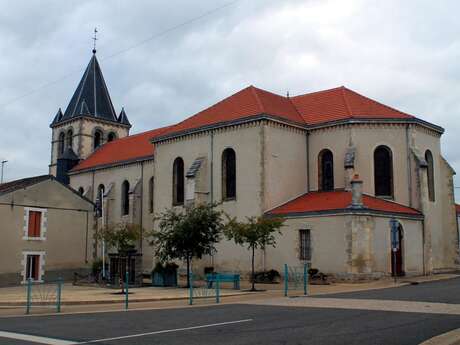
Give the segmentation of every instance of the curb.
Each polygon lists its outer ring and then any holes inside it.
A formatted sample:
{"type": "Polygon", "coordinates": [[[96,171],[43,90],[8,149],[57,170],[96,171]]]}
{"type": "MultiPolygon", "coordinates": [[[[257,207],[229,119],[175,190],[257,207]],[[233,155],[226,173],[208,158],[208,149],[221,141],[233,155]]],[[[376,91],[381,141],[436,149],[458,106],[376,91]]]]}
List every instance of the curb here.
{"type": "Polygon", "coordinates": [[[420,345],[460,345],[460,328],[459,328],[434,337],[427,340],[419,344],[420,345]]]}

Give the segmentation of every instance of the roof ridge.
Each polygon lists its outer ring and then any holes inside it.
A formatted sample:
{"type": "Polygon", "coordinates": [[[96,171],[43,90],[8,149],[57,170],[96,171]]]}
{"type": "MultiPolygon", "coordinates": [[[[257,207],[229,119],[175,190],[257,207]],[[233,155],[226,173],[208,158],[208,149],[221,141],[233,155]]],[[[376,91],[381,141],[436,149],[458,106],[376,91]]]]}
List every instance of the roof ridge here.
{"type": "Polygon", "coordinates": [[[411,209],[417,212],[422,214],[422,212],[421,211],[417,209],[403,204],[395,201],[394,200],[390,200],[381,198],[362,192],[363,196],[366,196],[380,201],[389,203],[404,207],[411,209]]]}
{"type": "Polygon", "coordinates": [[[344,88],[344,86],[338,86],[340,87],[336,87],[328,89],[317,91],[306,93],[290,97],[288,98],[299,98],[304,96],[317,94],[329,92],[340,89],[340,88],[344,88]]]}
{"type": "Polygon", "coordinates": [[[350,117],[353,117],[353,114],[350,107],[345,95],[345,88],[346,87],[342,86],[340,88],[343,100],[344,100],[345,105],[350,117]]]}
{"type": "Polygon", "coordinates": [[[259,96],[257,91],[262,90],[257,88],[252,85],[250,85],[249,88],[254,96],[257,102],[260,107],[261,112],[263,113],[265,112],[265,108],[259,96]]]}
{"type": "Polygon", "coordinates": [[[408,113],[404,112],[392,107],[380,102],[375,100],[371,98],[361,94],[351,89],[344,87],[343,86],[344,90],[345,90],[355,94],[368,100],[379,105],[396,112],[400,113],[400,114],[412,117],[416,117],[415,116],[408,113]]]}

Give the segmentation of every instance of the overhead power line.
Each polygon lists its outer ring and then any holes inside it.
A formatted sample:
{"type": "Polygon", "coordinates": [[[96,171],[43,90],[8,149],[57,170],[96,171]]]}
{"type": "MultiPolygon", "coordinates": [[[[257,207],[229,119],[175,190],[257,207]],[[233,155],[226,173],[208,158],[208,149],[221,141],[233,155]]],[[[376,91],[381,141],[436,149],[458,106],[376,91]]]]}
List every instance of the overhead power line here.
{"type": "MultiPolygon", "coordinates": [[[[168,28],[139,42],[118,51],[110,55],[104,57],[99,60],[105,60],[113,58],[145,44],[151,41],[162,37],[169,33],[191,24],[211,15],[233,5],[240,0],[235,0],[205,12],[198,16],[192,18],[181,23],[168,28]]],[[[0,104],[0,108],[7,106],[42,90],[58,83],[68,78],[78,72],[82,72],[83,69],[79,68],[78,70],[75,70],[67,74],[52,81],[43,84],[38,87],[27,92],[3,104],[0,104]]]]}

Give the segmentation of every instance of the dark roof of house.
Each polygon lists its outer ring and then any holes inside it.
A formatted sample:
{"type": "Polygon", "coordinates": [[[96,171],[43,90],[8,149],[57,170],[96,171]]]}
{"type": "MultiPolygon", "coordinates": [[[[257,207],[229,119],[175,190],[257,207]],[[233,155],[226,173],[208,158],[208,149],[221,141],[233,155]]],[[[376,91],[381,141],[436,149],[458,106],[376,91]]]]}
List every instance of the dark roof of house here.
{"type": "Polygon", "coordinates": [[[122,119],[122,123],[118,120],[122,118],[117,116],[112,102],[98,61],[95,54],[93,54],[87,67],[64,113],[59,109],[50,126],[81,116],[95,118],[118,123],[131,127],[125,113],[122,119]]]}
{"type": "Polygon", "coordinates": [[[41,182],[52,178],[52,176],[50,175],[39,175],[41,176],[36,176],[17,180],[1,184],[0,185],[0,195],[16,191],[16,190],[23,189],[41,182]]]}
{"type": "Polygon", "coordinates": [[[38,176],[30,177],[16,180],[1,184],[0,185],[0,196],[6,194],[11,193],[17,191],[21,189],[25,189],[29,187],[47,180],[53,180],[67,189],[79,197],[83,199],[91,204],[95,204],[93,202],[84,196],[79,194],[78,192],[69,186],[64,184],[59,181],[52,175],[40,175],[38,176]]]}

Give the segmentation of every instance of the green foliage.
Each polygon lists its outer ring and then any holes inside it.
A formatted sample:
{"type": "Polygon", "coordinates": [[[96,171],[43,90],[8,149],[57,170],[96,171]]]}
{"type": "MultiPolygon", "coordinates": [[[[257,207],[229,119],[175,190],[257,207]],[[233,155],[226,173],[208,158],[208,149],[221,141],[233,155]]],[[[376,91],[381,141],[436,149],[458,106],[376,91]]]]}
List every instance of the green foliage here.
{"type": "Polygon", "coordinates": [[[275,218],[253,217],[247,217],[247,222],[239,222],[234,218],[230,219],[224,230],[224,234],[229,240],[233,239],[235,243],[243,246],[247,246],[248,249],[263,249],[267,246],[276,246],[275,236],[277,233],[282,234],[280,230],[283,225],[284,221],[283,219],[275,218]]]}
{"type": "Polygon", "coordinates": [[[239,222],[234,218],[230,219],[225,228],[224,233],[228,240],[233,240],[237,244],[244,246],[251,250],[252,254],[251,277],[252,275],[252,291],[255,291],[255,266],[254,262],[255,256],[255,249],[264,249],[268,246],[272,246],[275,247],[276,243],[276,234],[281,234],[280,230],[285,220],[277,218],[253,217],[247,217],[247,222],[239,222]]]}
{"type": "Polygon", "coordinates": [[[173,208],[166,211],[156,218],[158,221],[158,230],[153,230],[150,234],[151,239],[150,244],[154,247],[155,255],[163,262],[179,259],[187,261],[187,269],[190,270],[190,262],[193,257],[201,259],[204,255],[212,255],[216,250],[214,245],[220,241],[222,232],[224,228],[223,212],[216,210],[217,204],[200,204],[191,206],[184,210],[180,210],[173,208]]]}
{"type": "Polygon", "coordinates": [[[117,248],[118,253],[126,251],[133,248],[141,237],[141,228],[139,225],[126,223],[120,223],[108,225],[102,229],[97,234],[97,239],[104,240],[109,247],[117,248]]]}

